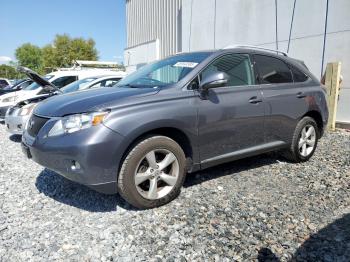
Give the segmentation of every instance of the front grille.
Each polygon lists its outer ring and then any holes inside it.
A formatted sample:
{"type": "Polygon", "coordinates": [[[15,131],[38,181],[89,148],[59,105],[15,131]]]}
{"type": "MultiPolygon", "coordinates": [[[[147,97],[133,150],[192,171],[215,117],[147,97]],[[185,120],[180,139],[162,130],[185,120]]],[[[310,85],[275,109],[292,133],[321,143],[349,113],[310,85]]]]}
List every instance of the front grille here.
{"type": "Polygon", "coordinates": [[[29,120],[28,121],[27,131],[30,136],[34,137],[38,134],[40,130],[45,124],[49,119],[49,118],[40,117],[33,114],[29,120]]]}

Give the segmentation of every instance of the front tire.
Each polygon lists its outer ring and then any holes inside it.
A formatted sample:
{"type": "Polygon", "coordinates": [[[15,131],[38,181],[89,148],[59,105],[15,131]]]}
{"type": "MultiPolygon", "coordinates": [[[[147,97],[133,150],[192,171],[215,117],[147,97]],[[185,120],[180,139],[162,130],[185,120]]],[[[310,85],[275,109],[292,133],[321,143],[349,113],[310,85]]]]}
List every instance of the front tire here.
{"type": "Polygon", "coordinates": [[[299,122],[296,127],[293,135],[292,142],[289,149],[284,152],[283,155],[287,160],[298,163],[299,162],[303,162],[307,161],[311,158],[314,153],[317,146],[318,141],[319,137],[319,130],[317,125],[314,119],[310,117],[303,117],[299,122]]]}
{"type": "Polygon", "coordinates": [[[181,147],[173,140],[164,136],[153,136],[143,140],[134,146],[129,152],[123,162],[118,178],[118,191],[123,198],[132,205],[138,208],[143,209],[158,207],[167,203],[176,198],[179,194],[185,178],[186,173],[185,168],[185,155],[181,147]]]}

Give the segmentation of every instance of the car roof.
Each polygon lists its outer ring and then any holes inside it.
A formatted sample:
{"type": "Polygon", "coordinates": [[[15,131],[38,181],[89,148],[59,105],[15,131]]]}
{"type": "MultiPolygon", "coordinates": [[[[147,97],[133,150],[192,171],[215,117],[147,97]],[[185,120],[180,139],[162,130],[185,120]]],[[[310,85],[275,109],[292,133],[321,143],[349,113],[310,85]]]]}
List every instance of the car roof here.
{"type": "Polygon", "coordinates": [[[122,78],[121,76],[113,75],[105,75],[101,76],[96,76],[86,77],[88,78],[95,77],[97,81],[98,80],[103,80],[113,78],[122,78]]]}
{"type": "Polygon", "coordinates": [[[286,53],[282,51],[256,46],[228,46],[228,47],[220,49],[211,50],[207,50],[191,52],[185,52],[180,54],[191,53],[198,53],[205,52],[209,53],[215,57],[221,55],[221,54],[234,53],[257,54],[275,57],[276,58],[281,59],[295,66],[304,72],[311,76],[311,73],[305,64],[302,60],[296,59],[291,57],[286,53]]]}

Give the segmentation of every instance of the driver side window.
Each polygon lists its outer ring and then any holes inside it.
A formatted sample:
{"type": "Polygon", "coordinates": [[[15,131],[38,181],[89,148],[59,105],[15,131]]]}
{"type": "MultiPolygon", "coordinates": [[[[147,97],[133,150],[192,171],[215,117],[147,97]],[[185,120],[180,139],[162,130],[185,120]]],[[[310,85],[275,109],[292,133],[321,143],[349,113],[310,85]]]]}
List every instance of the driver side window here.
{"type": "Polygon", "coordinates": [[[238,86],[253,85],[254,81],[251,64],[250,62],[249,55],[243,54],[229,54],[221,57],[216,60],[207,67],[200,75],[200,80],[216,72],[222,72],[226,73],[228,77],[228,83],[224,86],[231,87],[238,86]]]}

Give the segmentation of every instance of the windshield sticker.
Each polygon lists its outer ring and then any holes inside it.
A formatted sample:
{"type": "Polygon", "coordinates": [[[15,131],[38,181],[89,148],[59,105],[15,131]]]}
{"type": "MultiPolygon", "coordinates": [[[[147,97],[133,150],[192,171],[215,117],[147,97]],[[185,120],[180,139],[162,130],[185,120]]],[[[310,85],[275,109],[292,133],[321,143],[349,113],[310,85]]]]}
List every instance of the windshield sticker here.
{"type": "Polygon", "coordinates": [[[178,62],[172,66],[177,67],[182,67],[189,68],[193,68],[198,65],[198,63],[192,62],[178,62]]]}

